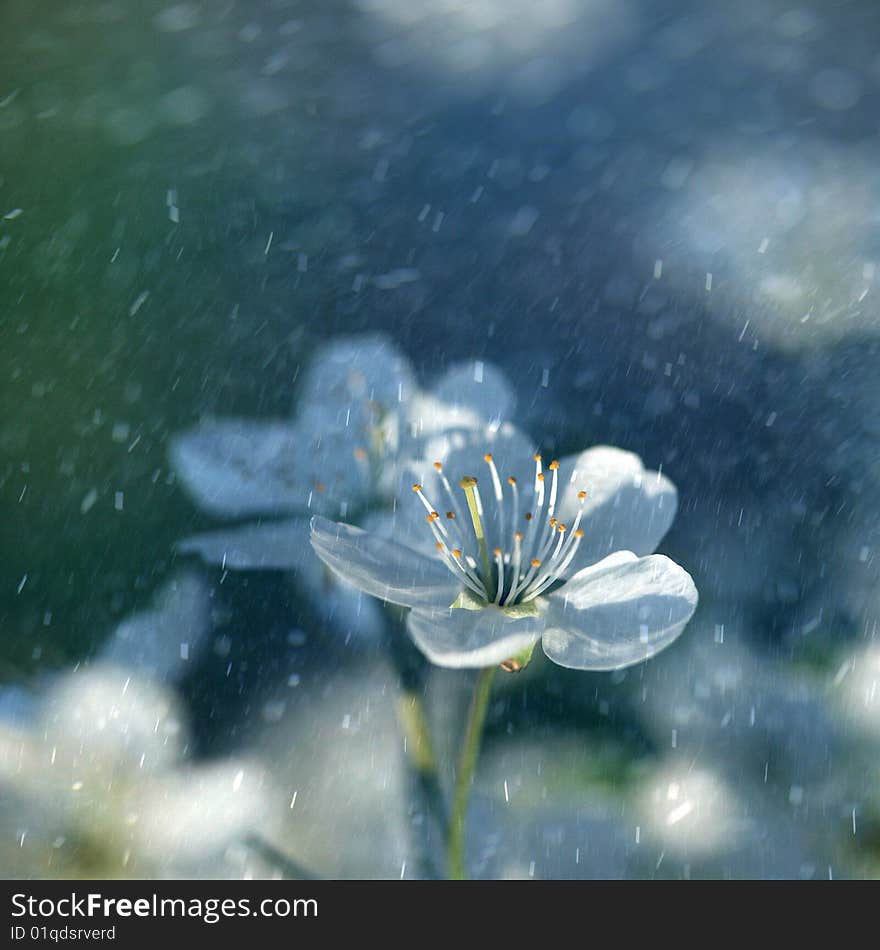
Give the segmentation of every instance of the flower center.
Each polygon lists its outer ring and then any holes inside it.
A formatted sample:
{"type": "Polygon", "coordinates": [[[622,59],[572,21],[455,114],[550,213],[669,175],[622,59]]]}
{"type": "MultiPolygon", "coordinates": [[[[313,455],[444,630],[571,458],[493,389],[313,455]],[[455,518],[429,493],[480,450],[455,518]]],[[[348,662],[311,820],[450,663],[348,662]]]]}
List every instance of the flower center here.
{"type": "Polygon", "coordinates": [[[534,509],[520,516],[520,491],[515,477],[507,477],[507,494],[492,455],[487,453],[484,458],[490,473],[492,488],[488,518],[476,477],[467,475],[458,481],[467,505],[461,507],[440,461],[434,463],[448,509],[443,518],[426,496],[420,484],[411,486],[427,511],[426,521],[434,536],[438,554],[452,573],[474,594],[484,602],[506,607],[529,603],[561,579],[574,557],[584,533],[579,527],[586,497],[586,491],[578,491],[579,509],[570,529],[555,517],[558,489],[558,461],[553,460],[547,468],[552,473],[548,492],[540,454],[535,454],[534,509]]]}

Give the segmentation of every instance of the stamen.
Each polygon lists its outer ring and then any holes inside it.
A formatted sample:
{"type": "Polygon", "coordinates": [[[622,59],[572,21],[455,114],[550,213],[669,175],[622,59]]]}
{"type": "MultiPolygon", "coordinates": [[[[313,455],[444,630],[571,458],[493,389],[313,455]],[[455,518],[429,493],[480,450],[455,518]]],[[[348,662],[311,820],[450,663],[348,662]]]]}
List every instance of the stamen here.
{"type": "Polygon", "coordinates": [[[544,494],[542,466],[540,454],[535,454],[534,459],[536,464],[536,468],[534,490],[538,500],[538,511],[543,507],[544,494]]]}
{"type": "Polygon", "coordinates": [[[514,551],[512,561],[511,586],[509,591],[505,599],[505,603],[512,600],[519,579],[522,556],[522,543],[524,535],[520,532],[515,532],[514,537],[514,551]]]}
{"type": "Polygon", "coordinates": [[[513,600],[524,590],[528,588],[534,579],[541,565],[541,561],[536,558],[532,558],[530,562],[530,568],[520,583],[516,585],[511,595],[511,600],[513,600]]]}
{"type": "MultiPolygon", "coordinates": [[[[545,498],[544,483],[540,454],[534,454],[536,468],[535,473],[535,493],[537,497],[537,506],[533,516],[540,525],[545,498]]],[[[529,558],[540,557],[539,551],[542,543],[542,534],[543,526],[536,528],[530,523],[528,534],[525,556],[529,558]]]]}
{"type": "Polygon", "coordinates": [[[572,531],[571,541],[573,542],[554,569],[536,582],[531,585],[531,589],[524,594],[520,602],[525,603],[533,600],[556,582],[562,578],[577,550],[584,532],[580,530],[572,531]]]}
{"type": "Polygon", "coordinates": [[[503,496],[501,483],[495,463],[492,455],[488,453],[484,457],[484,461],[488,464],[492,478],[494,491],[496,500],[500,501],[503,496]]]}
{"type": "MultiPolygon", "coordinates": [[[[439,519],[439,515],[423,493],[421,484],[414,484],[412,488],[426,509],[428,513],[426,520],[434,527],[433,523],[439,519]]],[[[448,537],[448,533],[445,527],[442,523],[437,526],[444,539],[448,537]]]]}
{"type": "Polygon", "coordinates": [[[504,570],[503,553],[500,548],[495,548],[494,552],[497,574],[496,591],[494,601],[496,605],[500,604],[504,586],[504,570]]]}
{"type": "Polygon", "coordinates": [[[433,466],[439,474],[441,482],[454,518],[459,516],[458,503],[447,478],[442,469],[442,462],[436,461],[433,466]]]}
{"type": "Polygon", "coordinates": [[[519,495],[517,481],[515,477],[512,476],[508,477],[508,482],[511,487],[513,498],[513,512],[512,525],[515,533],[517,527],[519,515],[519,495]]]}
{"type": "Polygon", "coordinates": [[[498,532],[503,540],[505,532],[505,511],[503,501],[503,487],[493,457],[490,453],[485,453],[484,460],[489,467],[492,480],[498,518],[498,532]]]}
{"type": "Polygon", "coordinates": [[[433,505],[431,505],[423,493],[422,486],[419,484],[414,484],[412,487],[413,492],[419,497],[419,499],[430,515],[435,510],[433,505]]]}
{"type": "Polygon", "coordinates": [[[487,592],[485,588],[466,563],[463,558],[461,550],[457,548],[450,551],[444,548],[443,555],[445,562],[454,575],[460,576],[465,585],[474,593],[483,599],[487,599],[487,592]]]}
{"type": "Polygon", "coordinates": [[[530,585],[523,590],[521,599],[525,601],[536,595],[538,588],[549,586],[548,582],[552,583],[558,576],[559,567],[558,560],[565,538],[565,525],[559,525],[556,531],[557,539],[555,548],[542,573],[540,570],[530,585]]]}
{"type": "Polygon", "coordinates": [[[583,501],[572,525],[572,530],[567,542],[567,547],[562,551],[562,556],[564,559],[567,555],[569,547],[574,544],[576,537],[583,537],[583,532],[578,529],[583,515],[583,501]]]}
{"type": "Polygon", "coordinates": [[[554,460],[550,463],[549,468],[553,474],[552,482],[548,507],[548,514],[553,516],[555,509],[557,497],[559,461],[554,460]]]}
{"type": "Polygon", "coordinates": [[[536,559],[543,561],[548,555],[554,541],[554,537],[557,521],[555,518],[551,518],[548,523],[546,533],[547,535],[542,544],[536,541],[536,546],[540,544],[539,550],[535,554],[536,559]]]}
{"type": "Polygon", "coordinates": [[[561,577],[567,570],[573,559],[584,535],[584,530],[576,529],[571,534],[568,544],[562,553],[560,563],[556,570],[556,576],[561,577]]]}

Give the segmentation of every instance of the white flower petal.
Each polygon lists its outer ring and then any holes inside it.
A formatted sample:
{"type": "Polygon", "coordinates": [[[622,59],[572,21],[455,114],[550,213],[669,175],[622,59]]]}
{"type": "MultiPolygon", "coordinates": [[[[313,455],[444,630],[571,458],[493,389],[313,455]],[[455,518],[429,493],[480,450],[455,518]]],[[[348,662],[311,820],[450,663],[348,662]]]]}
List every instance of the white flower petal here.
{"type": "Polygon", "coordinates": [[[78,770],[97,776],[133,768],[144,774],[173,766],[181,756],[187,740],[182,714],[175,695],[151,680],[133,675],[131,671],[106,664],[96,665],[60,676],[47,696],[33,735],[38,738],[46,752],[54,752],[44,758],[48,776],[54,773],[60,781],[78,770]]]}
{"type": "Polygon", "coordinates": [[[543,628],[543,621],[538,616],[513,619],[497,607],[489,606],[479,611],[460,608],[432,611],[412,610],[407,619],[408,630],[415,643],[432,663],[449,668],[480,668],[500,664],[538,641],[543,628]]]}
{"type": "Polygon", "coordinates": [[[560,460],[560,500],[557,517],[564,523],[571,524],[580,506],[577,494],[582,490],[587,493],[581,527],[585,532],[575,557],[567,572],[569,576],[614,551],[630,550],[641,556],[653,552],[671,525],[677,508],[677,493],[673,484],[662,474],[644,469],[640,458],[635,454],[607,446],[599,446],[560,460]]]}
{"type": "Polygon", "coordinates": [[[493,365],[479,361],[470,361],[452,366],[440,379],[430,393],[435,399],[453,408],[477,413],[484,422],[508,420],[514,411],[516,399],[513,389],[502,372],[493,365]]]}
{"type": "Polygon", "coordinates": [[[669,645],[682,631],[696,608],[698,597],[691,575],[662,554],[637,559],[631,552],[617,552],[592,567],[583,570],[545,599],[543,648],[548,657],[562,666],[587,670],[615,669],[643,661],[669,645]]]}
{"type": "Polygon", "coordinates": [[[357,409],[368,404],[380,408],[382,413],[395,412],[413,396],[417,389],[414,373],[408,360],[389,338],[381,333],[335,339],[317,351],[299,386],[298,401],[299,406],[325,406],[335,410],[357,409]]]}
{"type": "Polygon", "coordinates": [[[352,526],[316,517],[311,522],[311,544],[321,560],[343,580],[370,595],[389,602],[410,607],[442,608],[452,603],[460,592],[460,585],[441,561],[428,558],[409,548],[352,526]]]}
{"type": "Polygon", "coordinates": [[[208,421],[171,441],[170,456],[175,470],[198,504],[210,512],[229,517],[280,511],[316,511],[336,514],[361,501],[369,489],[368,471],[353,460],[357,443],[349,431],[327,427],[325,415],[318,419],[306,414],[295,423],[265,422],[233,418],[208,421]]]}
{"type": "Polygon", "coordinates": [[[310,608],[334,633],[344,638],[346,643],[366,644],[378,642],[387,626],[381,602],[354,586],[329,569],[315,553],[304,538],[303,543],[303,562],[295,577],[296,583],[308,593],[310,608]]]}
{"type": "Polygon", "coordinates": [[[419,393],[410,401],[405,418],[407,440],[402,448],[411,457],[416,457],[420,446],[425,440],[457,430],[470,431],[483,428],[486,424],[486,419],[479,410],[464,404],[451,404],[441,401],[431,394],[419,393]]]}
{"type": "Polygon", "coordinates": [[[280,570],[293,571],[301,569],[313,556],[307,545],[310,525],[305,517],[284,520],[263,522],[189,537],[178,543],[177,547],[181,552],[198,554],[206,563],[218,565],[230,570],[280,570]]]}
{"type": "Polygon", "coordinates": [[[301,490],[301,472],[295,468],[299,455],[295,430],[291,424],[282,422],[264,422],[230,418],[206,421],[196,428],[173,439],[170,448],[171,462],[180,479],[198,504],[210,512],[226,516],[237,516],[262,511],[294,509],[305,505],[301,490]]]}

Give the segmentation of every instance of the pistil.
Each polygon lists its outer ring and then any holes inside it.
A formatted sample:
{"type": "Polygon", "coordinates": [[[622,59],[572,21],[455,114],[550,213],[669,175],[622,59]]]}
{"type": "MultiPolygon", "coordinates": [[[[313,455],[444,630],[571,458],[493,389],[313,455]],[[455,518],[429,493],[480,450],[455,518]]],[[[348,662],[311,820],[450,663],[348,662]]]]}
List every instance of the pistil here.
{"type": "Polygon", "coordinates": [[[477,479],[471,475],[462,478],[460,484],[465,494],[479,548],[487,590],[490,585],[491,571],[486,541],[482,521],[482,505],[477,484],[477,479]]]}

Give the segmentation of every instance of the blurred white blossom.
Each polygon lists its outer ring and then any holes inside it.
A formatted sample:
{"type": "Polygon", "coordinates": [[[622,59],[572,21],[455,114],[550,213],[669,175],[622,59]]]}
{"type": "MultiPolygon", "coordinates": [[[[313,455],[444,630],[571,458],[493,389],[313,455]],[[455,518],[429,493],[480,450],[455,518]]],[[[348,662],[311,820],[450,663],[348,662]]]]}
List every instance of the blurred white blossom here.
{"type": "Polygon", "coordinates": [[[33,711],[0,723],[0,785],[3,789],[2,850],[6,872],[15,876],[63,877],[186,876],[196,869],[209,874],[213,871],[203,862],[221,857],[227,845],[258,828],[266,818],[268,797],[262,771],[253,761],[232,759],[201,765],[187,763],[189,739],[185,719],[173,693],[133,671],[102,663],[60,675],[34,704],[33,711]]]}
{"type": "Polygon", "coordinates": [[[261,520],[186,539],[178,546],[226,569],[269,569],[293,571],[324,620],[342,632],[356,631],[361,636],[378,635],[382,622],[380,606],[346,583],[336,583],[312,555],[308,545],[309,519],[314,513],[370,524],[370,512],[390,504],[402,465],[421,454],[426,440],[442,433],[471,430],[491,423],[497,425],[511,413],[514,399],[510,386],[496,368],[478,361],[454,366],[441,377],[431,392],[419,389],[411,364],[384,335],[337,339],[319,350],[298,387],[299,412],[292,420],[271,422],[232,418],[209,420],[172,440],[170,455],[176,472],[197,503],[211,513],[228,519],[259,515],[261,520]]]}
{"type": "Polygon", "coordinates": [[[421,826],[413,827],[412,802],[409,795],[405,745],[395,715],[395,702],[399,696],[398,674],[384,659],[358,657],[355,671],[344,668],[323,673],[320,684],[285,703],[280,715],[241,725],[241,739],[261,762],[285,801],[273,821],[272,842],[321,877],[375,879],[419,876],[419,867],[412,841],[422,834],[421,826]]]}
{"type": "Polygon", "coordinates": [[[750,826],[736,797],[720,776],[685,760],[680,759],[658,767],[641,786],[638,816],[646,837],[651,836],[664,846],[694,857],[721,851],[750,831],[750,826]]]}
{"type": "Polygon", "coordinates": [[[880,740],[880,646],[871,645],[846,658],[839,667],[833,680],[833,685],[839,709],[849,722],[871,739],[880,740]]]}
{"type": "Polygon", "coordinates": [[[195,661],[211,627],[210,591],[204,581],[193,574],[181,573],[168,581],[156,595],[152,609],[136,613],[124,619],[116,628],[102,647],[100,657],[102,661],[137,670],[140,676],[150,676],[161,681],[174,681],[180,679],[195,661]]]}

